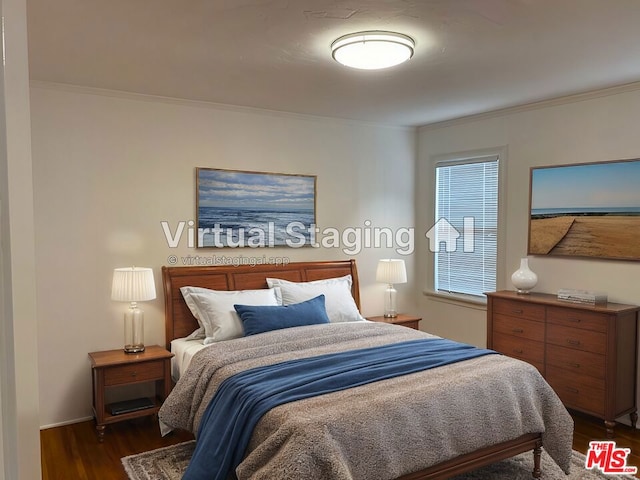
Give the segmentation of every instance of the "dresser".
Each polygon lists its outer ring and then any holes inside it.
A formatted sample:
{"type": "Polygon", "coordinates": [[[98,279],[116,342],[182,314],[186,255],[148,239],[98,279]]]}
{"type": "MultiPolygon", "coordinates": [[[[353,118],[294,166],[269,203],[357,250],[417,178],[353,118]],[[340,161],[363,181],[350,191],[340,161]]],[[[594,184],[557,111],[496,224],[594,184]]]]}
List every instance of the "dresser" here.
{"type": "Polygon", "coordinates": [[[505,354],[529,362],[537,368],[556,392],[567,408],[586,413],[603,419],[609,437],[613,437],[616,418],[629,413],[634,428],[637,420],[636,392],[637,344],[637,318],[640,306],[611,303],[599,306],[591,306],[558,301],[555,295],[542,293],[518,294],[512,291],[487,292],[487,347],[505,354]]]}

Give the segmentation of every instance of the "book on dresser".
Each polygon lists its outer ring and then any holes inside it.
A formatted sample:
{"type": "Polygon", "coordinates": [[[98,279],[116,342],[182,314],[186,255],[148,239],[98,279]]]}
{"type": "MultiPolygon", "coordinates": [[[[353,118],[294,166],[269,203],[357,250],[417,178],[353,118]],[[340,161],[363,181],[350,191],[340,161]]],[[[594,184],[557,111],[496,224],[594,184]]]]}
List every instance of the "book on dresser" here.
{"type": "Polygon", "coordinates": [[[640,306],[611,303],[593,305],[574,303],[559,300],[556,295],[542,293],[518,294],[513,291],[487,292],[487,346],[502,353],[528,362],[536,367],[556,392],[567,408],[583,412],[604,420],[608,436],[613,437],[616,418],[629,414],[634,428],[637,420],[636,391],[636,379],[637,319],[640,306]]]}
{"type": "Polygon", "coordinates": [[[604,305],[608,303],[608,298],[606,294],[601,292],[595,292],[583,290],[567,289],[560,289],[557,293],[557,298],[562,301],[592,305],[604,305]]]}

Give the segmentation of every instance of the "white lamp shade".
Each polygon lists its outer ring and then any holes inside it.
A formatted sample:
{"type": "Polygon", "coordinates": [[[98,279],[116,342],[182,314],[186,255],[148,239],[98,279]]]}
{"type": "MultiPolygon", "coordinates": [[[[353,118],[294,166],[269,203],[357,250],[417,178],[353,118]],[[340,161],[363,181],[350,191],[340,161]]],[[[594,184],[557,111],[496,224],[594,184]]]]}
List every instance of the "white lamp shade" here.
{"type": "Polygon", "coordinates": [[[378,264],[376,274],[376,281],[389,284],[407,283],[407,278],[406,269],[404,260],[398,259],[381,259],[378,264]]]}
{"type": "Polygon", "coordinates": [[[113,276],[111,299],[116,301],[131,302],[146,301],[156,299],[156,293],[153,272],[152,268],[136,267],[129,267],[125,268],[115,268],[113,276]]]}
{"type": "Polygon", "coordinates": [[[404,62],[411,58],[414,52],[415,42],[409,37],[400,33],[377,31],[365,31],[346,35],[336,40],[331,46],[333,58],[341,64],[354,68],[370,70],[387,68],[404,62]]]}

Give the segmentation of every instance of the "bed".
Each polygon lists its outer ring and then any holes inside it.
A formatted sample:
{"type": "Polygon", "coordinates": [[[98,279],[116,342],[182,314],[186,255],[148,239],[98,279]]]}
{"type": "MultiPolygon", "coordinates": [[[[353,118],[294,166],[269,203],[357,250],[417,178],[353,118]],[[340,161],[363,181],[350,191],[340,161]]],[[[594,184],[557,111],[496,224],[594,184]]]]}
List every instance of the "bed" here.
{"type": "MultiPolygon", "coordinates": [[[[531,450],[534,460],[533,478],[540,478],[540,457],[543,446],[561,468],[568,473],[570,463],[573,422],[557,396],[534,368],[524,362],[495,354],[476,357],[428,370],[416,372],[276,406],[265,413],[252,430],[245,453],[235,472],[239,479],[278,478],[317,478],[337,480],[363,478],[413,480],[449,478],[531,450]]],[[[165,428],[186,429],[196,433],[221,382],[241,371],[297,358],[339,354],[357,349],[431,340],[437,337],[400,326],[363,321],[300,326],[213,343],[206,348],[197,348],[187,355],[189,368],[176,372],[180,378],[158,415],[165,428]]],[[[225,292],[268,289],[267,279],[274,278],[296,283],[330,281],[350,276],[351,296],[358,310],[360,306],[358,275],[355,260],[321,262],[303,262],[275,265],[197,267],[163,267],[167,349],[173,340],[186,338],[200,327],[181,291],[182,287],[197,287],[225,292]]]]}

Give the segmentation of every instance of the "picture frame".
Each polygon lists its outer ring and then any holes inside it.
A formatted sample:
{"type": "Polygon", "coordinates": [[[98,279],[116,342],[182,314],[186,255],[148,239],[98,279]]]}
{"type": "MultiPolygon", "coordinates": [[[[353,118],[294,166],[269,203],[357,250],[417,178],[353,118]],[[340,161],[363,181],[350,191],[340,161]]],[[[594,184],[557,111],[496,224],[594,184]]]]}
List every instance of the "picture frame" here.
{"type": "Polygon", "coordinates": [[[536,167],[532,167],[530,175],[528,254],[625,260],[640,260],[640,159],[620,160],[536,167]]]}
{"type": "Polygon", "coordinates": [[[197,248],[216,247],[274,247],[281,246],[298,247],[312,245],[315,237],[316,211],[316,192],[317,176],[310,175],[234,170],[199,167],[196,170],[196,204],[197,248]]]}

